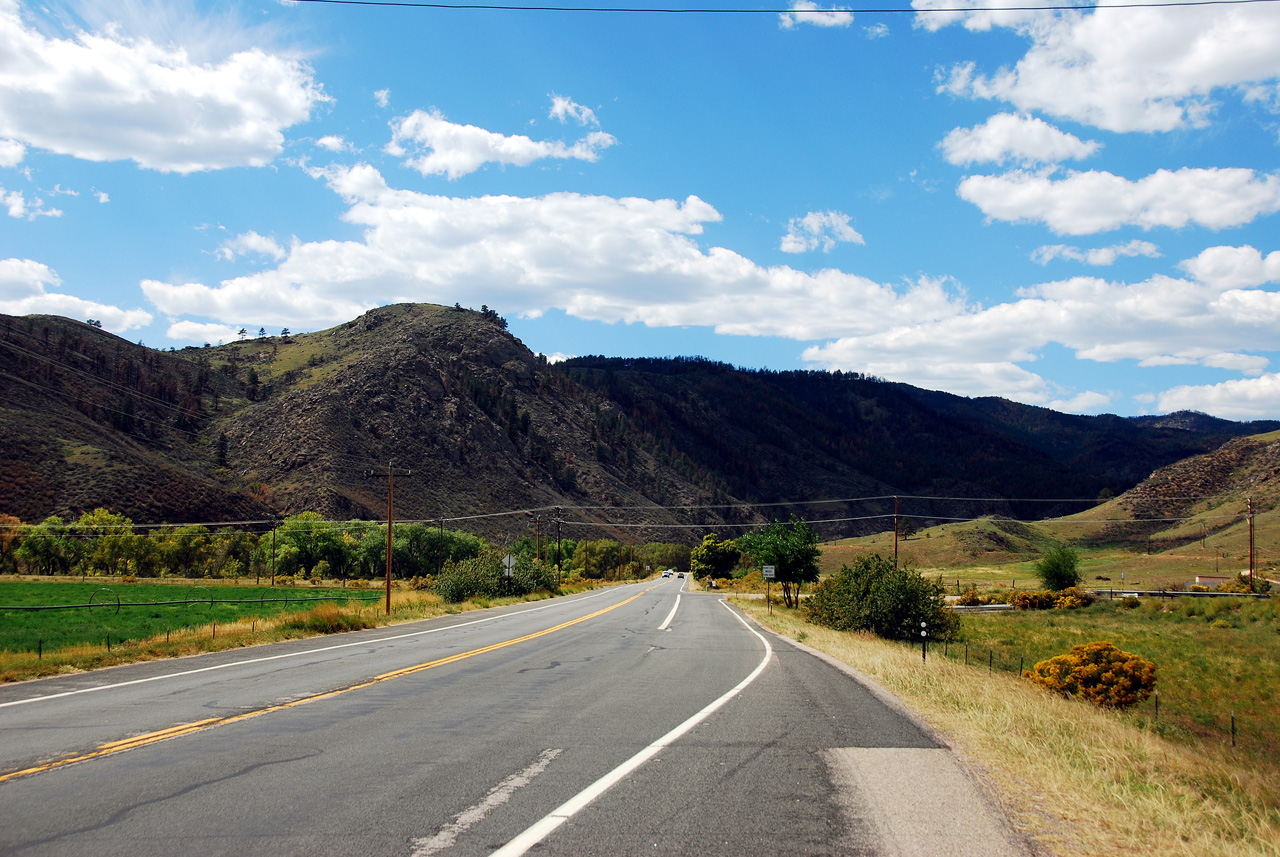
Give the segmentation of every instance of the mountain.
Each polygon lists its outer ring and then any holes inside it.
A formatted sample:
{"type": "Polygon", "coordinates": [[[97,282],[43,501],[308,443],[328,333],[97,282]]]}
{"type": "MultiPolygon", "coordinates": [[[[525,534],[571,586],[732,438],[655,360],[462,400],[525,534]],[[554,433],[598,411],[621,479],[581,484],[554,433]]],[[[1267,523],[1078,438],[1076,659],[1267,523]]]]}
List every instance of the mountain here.
{"type": "Polygon", "coordinates": [[[647,359],[581,358],[553,365],[523,347],[494,312],[409,304],[378,308],[330,330],[296,336],[249,338],[219,346],[158,352],[73,320],[50,316],[0,317],[0,511],[29,521],[105,506],[143,523],[254,520],[311,509],[329,518],[386,518],[388,467],[392,468],[396,519],[450,520],[449,526],[507,538],[527,533],[537,519],[517,510],[559,507],[575,538],[688,539],[715,528],[729,535],[750,524],[796,512],[817,520],[824,539],[887,528],[894,495],[908,495],[903,512],[927,520],[995,513],[1032,517],[1079,509],[1047,501],[1125,491],[1151,471],[1243,435],[1280,428],[1280,423],[1239,424],[1193,414],[1137,419],[1071,416],[996,399],[967,399],[848,373],[748,371],[697,358],[647,359]]]}

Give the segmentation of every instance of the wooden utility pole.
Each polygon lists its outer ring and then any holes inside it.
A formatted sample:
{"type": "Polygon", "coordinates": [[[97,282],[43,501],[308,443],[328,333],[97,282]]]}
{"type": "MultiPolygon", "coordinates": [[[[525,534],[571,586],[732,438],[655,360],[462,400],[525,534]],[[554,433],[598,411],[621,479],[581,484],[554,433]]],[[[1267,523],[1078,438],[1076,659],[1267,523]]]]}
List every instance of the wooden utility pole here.
{"type": "Polygon", "coordinates": [[[556,516],[557,557],[556,561],[557,581],[558,586],[560,582],[561,550],[561,510],[558,506],[555,510],[556,516]]]}
{"type": "Polygon", "coordinates": [[[386,564],[385,597],[385,609],[388,616],[391,612],[391,578],[393,526],[392,522],[393,514],[393,472],[392,465],[390,461],[387,468],[388,488],[387,526],[386,543],[386,564]]]}
{"type": "Polygon", "coordinates": [[[1249,531],[1249,566],[1250,592],[1256,592],[1254,581],[1255,567],[1254,513],[1252,497],[1248,498],[1247,512],[1249,531]]]}
{"type": "Polygon", "coordinates": [[[894,516],[894,564],[897,565],[899,552],[898,544],[899,536],[899,499],[896,495],[894,498],[895,507],[894,516]]]}
{"type": "MultiPolygon", "coordinates": [[[[397,474],[392,461],[388,462],[387,469],[388,494],[387,507],[386,558],[385,587],[385,609],[388,616],[391,612],[391,581],[392,559],[393,529],[393,475],[411,476],[411,470],[403,470],[397,474]]],[[[367,471],[366,475],[375,475],[375,471],[367,471]]]]}

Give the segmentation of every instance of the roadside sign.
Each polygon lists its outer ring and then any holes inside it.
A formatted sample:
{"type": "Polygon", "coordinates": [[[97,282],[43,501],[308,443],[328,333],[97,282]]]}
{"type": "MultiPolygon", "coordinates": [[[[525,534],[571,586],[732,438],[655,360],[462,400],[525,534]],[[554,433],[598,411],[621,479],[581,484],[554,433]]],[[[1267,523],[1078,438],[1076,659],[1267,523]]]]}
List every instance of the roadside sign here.
{"type": "Polygon", "coordinates": [[[504,576],[508,577],[512,577],[512,569],[516,561],[512,554],[508,554],[503,558],[502,563],[505,568],[504,576]]]}
{"type": "Polygon", "coordinates": [[[775,566],[771,565],[762,566],[763,579],[775,579],[775,566]]]}

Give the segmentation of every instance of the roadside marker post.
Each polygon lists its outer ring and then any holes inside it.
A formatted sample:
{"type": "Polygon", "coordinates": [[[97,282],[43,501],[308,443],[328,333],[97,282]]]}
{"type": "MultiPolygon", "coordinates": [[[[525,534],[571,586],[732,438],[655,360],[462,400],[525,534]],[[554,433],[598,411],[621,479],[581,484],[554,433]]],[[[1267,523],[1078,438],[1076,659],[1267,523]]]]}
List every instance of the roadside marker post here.
{"type": "Polygon", "coordinates": [[[772,565],[767,565],[762,567],[762,574],[766,582],[766,601],[768,606],[769,614],[772,615],[771,586],[771,582],[775,577],[776,568],[772,565]]]}
{"type": "Polygon", "coordinates": [[[921,620],[921,632],[920,632],[922,640],[922,664],[927,660],[927,622],[921,620]]]}

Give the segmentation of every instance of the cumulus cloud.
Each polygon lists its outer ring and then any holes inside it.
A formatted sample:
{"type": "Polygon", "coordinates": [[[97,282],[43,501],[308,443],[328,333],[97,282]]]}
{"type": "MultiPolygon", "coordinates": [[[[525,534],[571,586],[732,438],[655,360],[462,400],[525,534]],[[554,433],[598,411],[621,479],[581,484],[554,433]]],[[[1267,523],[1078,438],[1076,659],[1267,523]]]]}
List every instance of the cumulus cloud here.
{"type": "Polygon", "coordinates": [[[1062,244],[1041,246],[1031,253],[1031,260],[1045,266],[1052,260],[1060,258],[1096,266],[1110,266],[1120,257],[1139,257],[1157,258],[1161,256],[1158,246],[1150,242],[1135,239],[1123,244],[1084,250],[1078,247],[1062,244]]]}
{"type": "Polygon", "coordinates": [[[850,216],[838,211],[811,212],[800,218],[792,218],[789,222],[787,234],[783,237],[780,248],[785,253],[802,253],[820,248],[825,252],[829,252],[839,243],[847,243],[865,244],[864,237],[849,225],[850,216]]]}
{"type": "Polygon", "coordinates": [[[362,240],[297,243],[277,267],[215,284],[145,281],[142,290],[157,308],[171,316],[201,316],[232,324],[246,316],[297,327],[320,327],[351,318],[374,305],[406,300],[452,304],[462,294],[484,294],[488,303],[528,316],[556,307],[584,320],[640,322],[653,326],[706,325],[722,333],[806,339],[869,331],[895,319],[903,323],[952,311],[949,297],[939,282],[923,281],[900,290],[833,269],[808,274],[786,266],[764,267],[723,247],[701,248],[696,241],[706,224],[721,220],[718,211],[694,195],[682,201],[556,193],[534,198],[506,196],[458,198],[393,189],[372,165],[314,170],[350,206],[343,219],[362,229],[362,240]]]}
{"type": "MultiPolygon", "coordinates": [[[[1118,132],[1171,130],[1208,124],[1215,108],[1214,97],[1228,90],[1259,93],[1280,76],[1280,9],[1273,4],[1203,8],[1132,8],[1119,15],[1108,11],[1023,12],[979,12],[918,15],[917,24],[932,30],[958,23],[974,31],[1009,28],[1030,42],[1027,52],[1014,66],[983,74],[972,61],[955,64],[940,74],[938,90],[966,97],[1005,101],[1024,111],[1038,111],[1118,132]]],[[[964,8],[981,4],[967,0],[914,0],[915,9],[964,8]]]]}
{"type": "Polygon", "coordinates": [[[1254,248],[1210,248],[1182,266],[1201,275],[1187,280],[1160,275],[1132,285],[1083,276],[1020,289],[1016,300],[988,307],[965,304],[957,314],[905,324],[889,324],[871,334],[843,337],[806,349],[802,358],[823,367],[864,371],[926,387],[971,395],[997,395],[1054,407],[1074,401],[1082,411],[1103,407],[1100,391],[1061,391],[1032,371],[1042,349],[1051,344],[1063,345],[1080,359],[1102,362],[1129,360],[1143,366],[1194,365],[1254,375],[1265,374],[1269,364],[1266,354],[1276,349],[1274,331],[1280,322],[1280,291],[1256,287],[1277,282],[1280,271],[1270,269],[1254,248]],[[1236,265],[1222,263],[1225,257],[1235,257],[1236,265]]]}
{"type": "Polygon", "coordinates": [[[1014,222],[1042,222],[1058,234],[1083,235],[1112,230],[1127,225],[1150,229],[1158,227],[1179,228],[1192,224],[1218,229],[1243,225],[1260,216],[1280,211],[1280,176],[1239,168],[1185,168],[1174,171],[1160,170],[1135,182],[1105,171],[1073,172],[1061,180],[1035,172],[1019,170],[993,176],[983,175],[969,176],[960,181],[958,196],[978,206],[990,219],[1014,222]]]}
{"type": "Polygon", "coordinates": [[[8,216],[17,219],[33,220],[41,216],[60,217],[64,213],[59,209],[50,207],[46,208],[43,199],[36,197],[28,200],[22,191],[7,191],[0,186],[0,207],[5,208],[8,216]]]}
{"type": "Polygon", "coordinates": [[[110,24],[95,32],[76,32],[67,37],[50,36],[24,23],[17,0],[0,0],[0,56],[7,58],[0,79],[0,136],[18,144],[92,161],[132,160],[145,168],[182,174],[225,167],[268,164],[283,150],[283,130],[308,119],[313,105],[327,99],[304,61],[254,48],[241,50],[212,62],[196,62],[183,47],[162,45],[146,37],[128,36],[119,25],[110,24]]]}
{"type": "Polygon", "coordinates": [[[100,204],[107,204],[110,200],[109,195],[105,192],[101,191],[95,191],[95,196],[97,200],[100,204]]]}
{"type": "Polygon", "coordinates": [[[218,344],[232,341],[237,338],[239,327],[230,325],[215,323],[203,323],[184,320],[171,323],[167,329],[166,334],[169,339],[179,342],[203,343],[207,342],[218,344]]]}
{"type": "Polygon", "coordinates": [[[596,130],[572,145],[559,141],[535,141],[524,135],[507,136],[471,125],[462,125],[449,122],[438,110],[424,111],[419,110],[392,123],[392,141],[384,148],[387,153],[397,157],[406,157],[405,165],[425,175],[444,175],[452,181],[479,169],[486,163],[521,166],[543,159],[576,159],[591,162],[597,161],[602,151],[617,142],[612,135],[596,130]]]}
{"type": "Polygon", "coordinates": [[[354,147],[341,136],[337,135],[326,135],[316,139],[316,145],[331,152],[336,152],[353,151],[354,147]]]}
{"type": "Polygon", "coordinates": [[[864,36],[868,39],[872,40],[886,37],[890,34],[890,30],[888,26],[882,22],[877,23],[863,28],[864,36]]]}
{"type": "Polygon", "coordinates": [[[1069,413],[1101,413],[1112,404],[1111,396],[1097,391],[1084,391],[1068,399],[1061,399],[1048,402],[1046,406],[1054,410],[1069,413]]]}
{"type": "Polygon", "coordinates": [[[794,0],[789,11],[780,14],[780,28],[791,29],[800,24],[807,24],[824,28],[835,27],[849,27],[853,21],[853,13],[845,7],[824,8],[811,0],[794,0]]]}
{"type": "Polygon", "coordinates": [[[24,159],[26,152],[26,147],[21,143],[15,140],[7,139],[0,139],[0,167],[15,167],[24,159]]]}
{"type": "Polygon", "coordinates": [[[230,261],[250,253],[263,256],[268,256],[278,261],[282,259],[287,255],[287,251],[272,238],[263,236],[254,231],[249,231],[226,241],[216,252],[217,257],[230,261]]]}
{"type": "Polygon", "coordinates": [[[550,96],[552,100],[552,106],[548,117],[559,120],[562,124],[571,119],[583,126],[599,126],[599,122],[593,110],[577,103],[567,97],[554,94],[550,96]]]}
{"type": "Polygon", "coordinates": [[[1199,386],[1178,386],[1155,396],[1157,410],[1165,413],[1187,409],[1210,413],[1225,418],[1239,420],[1275,419],[1280,410],[1280,374],[1268,373],[1255,378],[1233,379],[1218,384],[1199,386]]]}
{"type": "Polygon", "coordinates": [[[1265,256],[1254,247],[1246,245],[1241,247],[1221,246],[1207,249],[1196,257],[1182,262],[1179,267],[1198,281],[1219,289],[1246,289],[1280,281],[1280,251],[1274,251],[1265,256]]]}
{"type": "Polygon", "coordinates": [[[141,309],[126,310],[62,293],[48,291],[59,287],[63,284],[54,271],[44,264],[28,259],[9,258],[0,261],[0,313],[18,316],[33,314],[50,314],[82,319],[93,318],[100,320],[105,328],[117,333],[146,326],[153,320],[151,314],[141,309]]]}
{"type": "Polygon", "coordinates": [[[386,108],[389,103],[389,89],[382,89],[374,92],[373,97],[375,102],[379,107],[386,108]]]}
{"type": "Polygon", "coordinates": [[[951,131],[939,144],[947,161],[953,164],[993,163],[1002,165],[1009,161],[1028,166],[1039,164],[1055,164],[1064,160],[1088,158],[1100,148],[1101,144],[1095,141],[1084,141],[1037,118],[1024,115],[1002,113],[991,117],[982,124],[970,129],[958,128],[951,131]]]}

